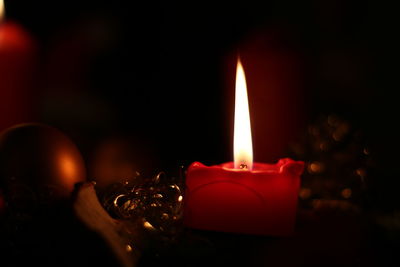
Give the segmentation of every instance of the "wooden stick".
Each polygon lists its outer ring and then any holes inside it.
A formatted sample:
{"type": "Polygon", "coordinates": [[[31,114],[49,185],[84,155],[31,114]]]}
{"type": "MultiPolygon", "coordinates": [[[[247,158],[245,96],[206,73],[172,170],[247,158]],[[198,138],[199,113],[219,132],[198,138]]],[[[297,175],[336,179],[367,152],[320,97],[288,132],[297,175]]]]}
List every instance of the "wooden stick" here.
{"type": "Polygon", "coordinates": [[[140,245],[143,238],[143,233],[137,223],[126,221],[122,221],[111,218],[101,205],[96,194],[93,183],[89,182],[80,185],[77,189],[73,205],[74,210],[78,218],[90,229],[98,233],[106,242],[110,247],[118,260],[123,267],[132,267],[136,266],[141,253],[140,252],[140,245]]]}

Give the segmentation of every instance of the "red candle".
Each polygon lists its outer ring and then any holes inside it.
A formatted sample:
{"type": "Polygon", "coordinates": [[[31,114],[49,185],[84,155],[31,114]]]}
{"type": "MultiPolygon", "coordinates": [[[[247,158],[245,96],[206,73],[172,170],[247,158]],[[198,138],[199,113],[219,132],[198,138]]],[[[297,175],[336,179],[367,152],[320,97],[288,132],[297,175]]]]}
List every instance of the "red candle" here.
{"type": "Polygon", "coordinates": [[[30,36],[21,26],[14,22],[4,20],[5,9],[3,0],[0,0],[0,131],[14,124],[28,121],[32,119],[32,102],[33,93],[32,89],[34,74],[35,48],[34,43],[30,36]]]}
{"type": "Polygon", "coordinates": [[[187,172],[186,181],[186,195],[184,215],[184,224],[188,227],[198,229],[237,233],[282,236],[291,234],[294,228],[300,179],[305,164],[300,161],[295,161],[288,158],[281,159],[275,164],[253,163],[253,157],[250,118],[246,84],[244,71],[239,59],[238,61],[236,79],[235,108],[234,143],[234,162],[230,162],[219,165],[208,167],[198,162],[192,163],[187,172]]]}

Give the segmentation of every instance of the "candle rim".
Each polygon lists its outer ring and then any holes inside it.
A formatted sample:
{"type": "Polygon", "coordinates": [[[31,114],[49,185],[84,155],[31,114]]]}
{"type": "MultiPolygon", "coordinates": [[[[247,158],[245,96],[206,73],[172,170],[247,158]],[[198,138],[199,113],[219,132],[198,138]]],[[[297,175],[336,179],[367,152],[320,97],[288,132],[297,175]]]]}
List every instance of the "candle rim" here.
{"type": "Polygon", "coordinates": [[[222,167],[222,169],[241,173],[241,172],[246,173],[279,173],[280,171],[280,164],[276,163],[277,164],[272,164],[256,162],[253,162],[252,169],[241,169],[235,168],[235,163],[233,162],[227,162],[216,166],[222,167]]]}
{"type": "Polygon", "coordinates": [[[253,162],[253,169],[249,170],[250,169],[240,169],[234,168],[234,162],[232,161],[216,165],[207,166],[199,162],[195,162],[191,164],[189,168],[198,168],[215,169],[222,170],[230,172],[247,174],[245,173],[260,174],[264,173],[267,174],[280,174],[286,172],[297,174],[301,174],[304,166],[304,161],[297,161],[290,158],[283,158],[275,163],[267,163],[253,162]]]}

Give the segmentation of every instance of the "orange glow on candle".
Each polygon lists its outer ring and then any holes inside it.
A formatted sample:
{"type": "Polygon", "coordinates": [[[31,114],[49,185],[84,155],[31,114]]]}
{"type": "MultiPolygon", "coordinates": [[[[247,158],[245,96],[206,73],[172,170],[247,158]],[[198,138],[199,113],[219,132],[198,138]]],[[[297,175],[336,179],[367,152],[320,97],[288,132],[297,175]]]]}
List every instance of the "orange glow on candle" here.
{"type": "Polygon", "coordinates": [[[246,169],[251,170],[253,163],[253,153],[252,144],[251,125],[250,120],[248,99],[246,81],[244,70],[240,60],[238,58],[236,75],[235,96],[235,104],[234,127],[234,169],[246,169]]]}

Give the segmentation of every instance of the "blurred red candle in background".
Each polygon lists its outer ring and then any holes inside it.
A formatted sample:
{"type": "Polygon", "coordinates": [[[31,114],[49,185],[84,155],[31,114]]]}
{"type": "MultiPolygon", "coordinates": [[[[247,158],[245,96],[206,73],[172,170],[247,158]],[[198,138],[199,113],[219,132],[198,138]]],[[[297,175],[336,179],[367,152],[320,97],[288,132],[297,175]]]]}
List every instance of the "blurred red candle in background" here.
{"type": "Polygon", "coordinates": [[[0,0],[0,131],[17,123],[27,122],[33,118],[33,107],[34,101],[31,99],[34,97],[33,90],[32,91],[35,67],[35,45],[33,40],[30,36],[20,25],[15,22],[6,20],[5,15],[4,0],[0,0]]]}
{"type": "Polygon", "coordinates": [[[287,158],[281,159],[275,164],[253,163],[252,138],[246,82],[243,67],[238,59],[236,78],[235,107],[234,136],[234,161],[215,166],[208,167],[198,162],[193,163],[188,169],[186,179],[186,193],[184,222],[187,227],[198,229],[237,233],[282,236],[291,234],[294,228],[297,207],[298,191],[300,183],[300,177],[305,163],[287,158]]]}

